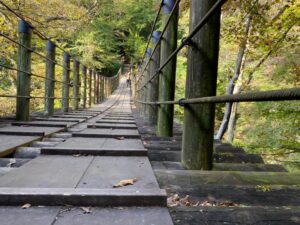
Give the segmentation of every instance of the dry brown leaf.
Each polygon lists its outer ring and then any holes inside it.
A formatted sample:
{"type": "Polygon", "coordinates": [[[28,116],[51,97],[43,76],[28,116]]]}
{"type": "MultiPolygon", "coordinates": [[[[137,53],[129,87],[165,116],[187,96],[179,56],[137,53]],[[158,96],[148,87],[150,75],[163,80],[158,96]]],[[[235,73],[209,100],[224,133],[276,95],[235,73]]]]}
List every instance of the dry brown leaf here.
{"type": "Polygon", "coordinates": [[[23,206],[20,207],[23,209],[27,209],[31,207],[31,204],[27,203],[28,204],[24,204],[23,206]]]}
{"type": "Polygon", "coordinates": [[[133,185],[137,180],[137,178],[132,178],[134,179],[128,179],[122,180],[118,183],[115,185],[113,185],[113,188],[117,188],[126,186],[131,185],[133,185]]]}
{"type": "Polygon", "coordinates": [[[90,214],[92,211],[91,207],[80,207],[80,208],[84,213],[85,214],[90,214]]]}
{"type": "Polygon", "coordinates": [[[122,137],[117,137],[114,139],[120,140],[124,140],[126,138],[122,137]]]}

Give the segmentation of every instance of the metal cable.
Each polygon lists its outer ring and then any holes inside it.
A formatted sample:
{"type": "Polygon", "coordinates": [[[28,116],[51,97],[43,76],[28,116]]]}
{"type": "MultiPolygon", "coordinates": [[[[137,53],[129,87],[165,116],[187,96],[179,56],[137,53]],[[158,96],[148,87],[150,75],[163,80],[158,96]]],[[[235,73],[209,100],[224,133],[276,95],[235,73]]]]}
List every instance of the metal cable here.
{"type": "Polygon", "coordinates": [[[57,61],[53,60],[46,56],[34,50],[33,49],[26,46],[17,41],[14,40],[7,35],[2,33],[0,33],[0,36],[19,46],[20,46],[33,53],[37,55],[46,60],[48,60],[59,66],[63,68],[63,65],[59,64],[57,61]]]}
{"type": "MultiPolygon", "coordinates": [[[[171,21],[172,17],[173,17],[176,10],[179,5],[181,0],[177,0],[175,3],[173,8],[167,20],[166,24],[163,29],[159,38],[146,64],[144,67],[143,71],[142,71],[140,76],[137,79],[137,83],[143,75],[153,56],[160,43],[162,40],[163,36],[166,31],[168,26],[171,21]]],[[[153,31],[152,33],[151,31],[151,37],[152,35],[153,31]]],[[[147,45],[147,47],[146,50],[148,47],[147,45]]],[[[143,59],[144,61],[144,58],[143,59]]]]}
{"type": "Polygon", "coordinates": [[[191,32],[182,42],[178,48],[174,51],[162,65],[154,75],[149,79],[137,90],[138,92],[141,90],[158,75],[173,58],[174,57],[188,44],[197,33],[207,22],[215,12],[215,11],[220,9],[222,5],[228,1],[229,0],[219,0],[219,1],[215,3],[212,7],[207,13],[196,26],[191,32]]]}
{"type": "Polygon", "coordinates": [[[276,90],[269,91],[255,92],[251,92],[239,94],[227,95],[204,97],[188,99],[184,99],[172,101],[166,101],[148,102],[140,101],[136,100],[136,102],[143,104],[156,105],[173,105],[175,104],[185,106],[183,105],[190,104],[217,103],[221,103],[244,102],[252,102],[273,101],[277,101],[296,100],[300,100],[300,88],[292,88],[288,89],[276,90]]]}
{"type": "MultiPolygon", "coordinates": [[[[164,4],[164,0],[161,0],[161,1],[158,12],[157,11],[156,17],[152,26],[151,30],[146,46],[146,50],[147,50],[150,44],[152,37],[152,35],[156,26],[158,20],[160,15],[161,10],[164,4]]],[[[145,50],[143,57],[142,56],[142,60],[143,62],[146,56],[146,52],[145,50]]]]}
{"type": "Polygon", "coordinates": [[[55,82],[66,84],[69,84],[67,85],[71,86],[70,84],[59,80],[49,78],[36,74],[25,71],[19,69],[4,65],[0,64],[0,67],[2,67],[6,69],[11,70],[18,72],[24,73],[30,76],[38,77],[46,80],[51,80],[55,82]]]}

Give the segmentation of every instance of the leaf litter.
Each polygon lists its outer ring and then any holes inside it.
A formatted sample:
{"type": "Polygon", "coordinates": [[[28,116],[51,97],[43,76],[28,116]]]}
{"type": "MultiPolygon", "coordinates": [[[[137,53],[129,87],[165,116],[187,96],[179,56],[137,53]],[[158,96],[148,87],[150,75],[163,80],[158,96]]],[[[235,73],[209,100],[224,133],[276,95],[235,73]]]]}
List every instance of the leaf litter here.
{"type": "Polygon", "coordinates": [[[217,207],[217,206],[228,207],[241,206],[240,204],[230,201],[221,201],[217,200],[212,197],[210,197],[207,199],[202,201],[198,201],[192,200],[190,196],[188,195],[182,198],[177,194],[173,194],[167,199],[167,203],[169,207],[185,206],[190,207],[206,206],[210,206],[217,207]]]}

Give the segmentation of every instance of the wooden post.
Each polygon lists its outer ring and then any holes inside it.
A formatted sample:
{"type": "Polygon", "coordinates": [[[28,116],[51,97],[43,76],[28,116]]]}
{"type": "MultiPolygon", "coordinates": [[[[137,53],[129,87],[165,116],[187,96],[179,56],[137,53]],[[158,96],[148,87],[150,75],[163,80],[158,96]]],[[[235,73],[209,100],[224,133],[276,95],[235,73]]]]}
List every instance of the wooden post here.
{"type": "MultiPolygon", "coordinates": [[[[17,98],[16,103],[16,119],[19,121],[29,121],[30,117],[30,84],[31,62],[31,52],[27,49],[20,45],[19,45],[18,49],[17,62],[18,73],[17,74],[17,96],[23,96],[17,98]]],[[[22,20],[20,20],[18,25],[19,37],[19,42],[26,47],[31,48],[32,29],[29,24],[22,20]]]]}
{"type": "MultiPolygon", "coordinates": [[[[149,83],[148,87],[147,92],[148,90],[147,97],[147,101],[150,102],[154,102],[158,101],[158,95],[159,79],[160,78],[156,77],[149,83]]],[[[154,53],[150,63],[150,73],[152,77],[158,70],[160,66],[160,45],[159,43],[154,53]]],[[[158,112],[157,105],[149,105],[148,112],[148,117],[147,119],[149,124],[154,125],[157,123],[157,114],[158,112]]],[[[152,36],[152,41],[154,46],[157,44],[161,33],[160,31],[155,31],[152,36]]]]}
{"type": "Polygon", "coordinates": [[[54,97],[55,83],[54,78],[55,80],[55,50],[56,46],[55,45],[52,41],[48,40],[46,46],[46,57],[48,58],[46,61],[46,72],[45,87],[45,91],[44,110],[44,115],[47,116],[52,116],[54,113],[54,97]]]}
{"type": "Polygon", "coordinates": [[[69,110],[69,97],[70,79],[70,56],[68,53],[64,52],[63,60],[64,58],[63,67],[63,75],[62,97],[62,112],[68,112],[69,110]]]}
{"type": "MultiPolygon", "coordinates": [[[[149,93],[149,89],[150,83],[147,83],[143,89],[143,101],[146,101],[147,103],[149,93]]],[[[145,121],[148,121],[149,115],[150,105],[146,104],[144,104],[144,117],[145,121]]],[[[149,63],[145,70],[144,76],[144,80],[147,81],[149,80],[151,75],[150,72],[150,63],[149,63]]],[[[151,61],[150,57],[152,52],[152,49],[150,48],[148,48],[146,52],[147,59],[146,62],[148,62],[148,58],[151,61]]]]}
{"type": "Polygon", "coordinates": [[[79,107],[79,85],[80,87],[79,80],[79,69],[80,63],[78,61],[74,60],[74,67],[73,71],[74,75],[73,80],[73,110],[77,110],[79,107]]]}
{"type": "Polygon", "coordinates": [[[103,102],[104,100],[104,77],[100,75],[100,101],[103,102]]]}
{"type": "MultiPolygon", "coordinates": [[[[139,109],[140,114],[144,119],[145,117],[145,109],[146,105],[144,104],[140,104],[140,111],[139,109]]],[[[139,95],[140,95],[139,98],[140,96],[140,101],[145,101],[145,87],[141,89],[139,95]]],[[[141,77],[139,82],[140,86],[143,86],[146,80],[145,78],[146,74],[145,73],[141,75],[143,76],[141,77]]],[[[147,60],[143,61],[142,66],[142,71],[143,69],[146,64],[146,61],[147,60]]]]}
{"type": "Polygon", "coordinates": [[[94,81],[94,105],[98,104],[97,103],[97,78],[96,73],[97,73],[94,69],[93,73],[94,81]]]}
{"type": "Polygon", "coordinates": [[[93,106],[92,105],[92,73],[93,75],[92,69],[89,69],[88,78],[89,76],[89,107],[93,106]]]}
{"type": "MultiPolygon", "coordinates": [[[[188,69],[186,85],[186,98],[196,98],[216,95],[216,89],[218,65],[219,40],[220,30],[220,11],[218,11],[200,31],[196,35],[192,41],[192,45],[189,49],[188,58],[188,69]]],[[[184,129],[182,151],[182,163],[187,169],[201,170],[199,169],[208,170],[212,169],[213,157],[214,114],[215,112],[215,104],[192,104],[185,106],[184,117],[184,129]]],[[[190,23],[190,31],[194,28],[209,10],[216,2],[216,0],[204,0],[200,1],[196,0],[191,0],[190,23]]]]}
{"type": "Polygon", "coordinates": [[[86,108],[87,98],[87,68],[86,66],[82,66],[82,75],[83,85],[82,96],[83,104],[83,108],[86,108]]]}
{"type": "Polygon", "coordinates": [[[96,93],[97,98],[96,99],[97,104],[99,104],[100,100],[99,92],[100,93],[99,91],[100,85],[99,72],[96,72],[97,81],[97,85],[95,86],[97,86],[96,93]]]}
{"type": "MultiPolygon", "coordinates": [[[[162,72],[159,78],[159,101],[170,101],[174,100],[175,90],[176,64],[177,60],[175,56],[161,72],[162,72]]],[[[171,20],[161,42],[161,55],[160,64],[162,65],[168,58],[177,48],[177,42],[178,20],[178,6],[171,20]]],[[[164,137],[171,137],[173,134],[173,125],[174,109],[174,105],[160,105],[158,108],[157,134],[157,136],[164,137]]],[[[175,0],[165,0],[163,8],[163,27],[165,26],[169,16],[175,4],[175,0]]]]}

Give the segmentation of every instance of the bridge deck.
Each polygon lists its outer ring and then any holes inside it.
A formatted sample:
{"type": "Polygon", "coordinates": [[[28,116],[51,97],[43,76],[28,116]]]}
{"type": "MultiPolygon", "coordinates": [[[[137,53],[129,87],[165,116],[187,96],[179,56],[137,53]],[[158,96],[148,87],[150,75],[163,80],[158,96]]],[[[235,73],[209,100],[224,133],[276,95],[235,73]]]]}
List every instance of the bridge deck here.
{"type": "Polygon", "coordinates": [[[0,134],[0,155],[7,158],[0,158],[0,225],[71,225],[111,225],[145,225],[254,224],[300,224],[300,200],[300,173],[288,173],[283,166],[266,164],[259,155],[246,153],[242,148],[237,148],[227,144],[215,143],[214,160],[214,171],[193,171],[185,170],[180,163],[180,153],[182,134],[180,125],[175,125],[174,130],[175,137],[169,138],[155,137],[155,128],[146,124],[135,112],[130,105],[129,92],[123,82],[118,90],[104,103],[90,109],[75,111],[47,118],[39,116],[34,118],[31,122],[21,123],[13,121],[5,121],[1,123],[0,134]],[[114,188],[119,182],[128,179],[137,179],[132,185],[114,188]],[[24,210],[21,206],[28,203],[32,205],[24,210]]]}
{"type": "MultiPolygon", "coordinates": [[[[166,192],[160,188],[147,156],[147,151],[144,147],[131,112],[129,90],[123,83],[117,91],[105,103],[91,109],[69,113],[62,115],[58,114],[50,118],[36,117],[32,122],[24,123],[13,122],[12,125],[1,127],[0,131],[15,132],[8,135],[0,133],[1,137],[12,138],[9,146],[1,142],[0,147],[5,154],[9,156],[17,147],[26,145],[32,141],[38,156],[21,166],[1,176],[0,183],[0,210],[1,224],[10,225],[32,224],[39,225],[99,224],[107,225],[111,224],[168,225],[173,224],[167,208],[167,199],[166,192]],[[134,179],[134,184],[116,188],[113,187],[120,182],[129,179],[134,179]],[[20,205],[31,204],[29,209],[21,209],[20,205]],[[55,133],[56,137],[50,136],[55,133]]],[[[22,148],[25,152],[33,148],[22,148]]]]}

